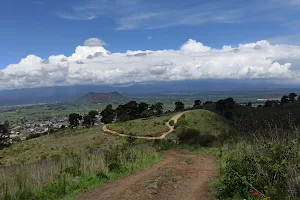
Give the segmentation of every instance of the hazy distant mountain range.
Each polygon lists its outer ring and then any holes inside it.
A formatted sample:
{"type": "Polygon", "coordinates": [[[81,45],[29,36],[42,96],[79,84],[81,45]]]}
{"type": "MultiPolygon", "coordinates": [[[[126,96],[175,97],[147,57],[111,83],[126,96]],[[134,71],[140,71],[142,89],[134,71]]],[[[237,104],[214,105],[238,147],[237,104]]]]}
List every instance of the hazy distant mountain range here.
{"type": "Polygon", "coordinates": [[[182,81],[160,82],[141,84],[135,84],[124,86],[85,85],[69,86],[44,87],[40,88],[17,89],[0,91],[0,105],[16,105],[20,104],[43,103],[67,101],[73,101],[86,94],[91,92],[98,93],[108,93],[113,91],[117,91],[120,93],[126,93],[127,96],[143,96],[145,95],[175,93],[202,92],[223,91],[259,90],[281,88],[299,88],[299,85],[294,85],[272,84],[260,81],[230,80],[195,80],[191,81],[182,81]]]}

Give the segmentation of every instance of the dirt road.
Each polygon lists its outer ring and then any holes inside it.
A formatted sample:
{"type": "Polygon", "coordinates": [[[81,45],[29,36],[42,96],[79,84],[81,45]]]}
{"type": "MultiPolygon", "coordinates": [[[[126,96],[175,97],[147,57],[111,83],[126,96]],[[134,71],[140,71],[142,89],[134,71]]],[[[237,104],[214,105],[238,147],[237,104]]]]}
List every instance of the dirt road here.
{"type": "Polygon", "coordinates": [[[165,160],[156,165],[136,174],[131,175],[124,179],[107,185],[102,188],[96,190],[78,197],[77,200],[207,200],[211,199],[207,191],[208,184],[209,180],[213,179],[218,173],[218,166],[215,160],[212,156],[204,155],[197,155],[195,154],[170,150],[165,152],[165,160]]]}
{"type": "MultiPolygon", "coordinates": [[[[166,136],[174,131],[174,127],[169,124],[173,119],[174,123],[175,124],[176,124],[178,120],[183,114],[187,112],[188,111],[180,113],[179,113],[175,115],[167,122],[166,123],[165,125],[169,127],[169,131],[162,133],[162,135],[158,137],[149,137],[139,136],[135,136],[135,138],[142,139],[154,140],[157,139],[164,139],[166,136]]],[[[102,128],[103,131],[109,133],[123,137],[128,137],[128,135],[126,134],[121,134],[113,130],[108,129],[106,125],[105,124],[102,128]]]]}

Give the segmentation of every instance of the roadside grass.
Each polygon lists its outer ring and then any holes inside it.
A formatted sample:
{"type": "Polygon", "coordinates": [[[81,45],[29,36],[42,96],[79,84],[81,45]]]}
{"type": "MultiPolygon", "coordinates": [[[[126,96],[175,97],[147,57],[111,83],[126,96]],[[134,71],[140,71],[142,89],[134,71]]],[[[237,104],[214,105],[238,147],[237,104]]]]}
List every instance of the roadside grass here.
{"type": "Polygon", "coordinates": [[[149,146],[145,149],[137,146],[131,146],[127,144],[111,147],[103,150],[99,150],[83,155],[77,154],[73,152],[45,161],[41,161],[36,163],[20,165],[16,165],[8,167],[0,168],[0,200],[21,200],[28,199],[41,200],[72,199],[74,196],[101,186],[112,181],[123,178],[130,174],[151,166],[162,160],[162,153],[149,146]]]}
{"type": "Polygon", "coordinates": [[[115,145],[120,144],[125,141],[123,138],[117,137],[107,134],[102,131],[102,127],[98,126],[96,127],[92,127],[88,129],[68,129],[51,134],[12,145],[11,147],[0,150],[0,161],[3,165],[22,164],[30,163],[35,162],[41,160],[45,160],[54,157],[58,156],[67,152],[73,152],[77,153],[82,154],[92,151],[96,149],[104,149],[113,144],[115,145]]]}
{"type": "Polygon", "coordinates": [[[150,136],[154,137],[155,136],[159,136],[164,132],[168,131],[170,129],[164,124],[168,121],[169,121],[172,115],[168,116],[154,117],[147,119],[141,119],[133,120],[125,122],[111,124],[107,125],[108,128],[112,130],[116,131],[122,134],[132,134],[138,136],[150,136]]]}

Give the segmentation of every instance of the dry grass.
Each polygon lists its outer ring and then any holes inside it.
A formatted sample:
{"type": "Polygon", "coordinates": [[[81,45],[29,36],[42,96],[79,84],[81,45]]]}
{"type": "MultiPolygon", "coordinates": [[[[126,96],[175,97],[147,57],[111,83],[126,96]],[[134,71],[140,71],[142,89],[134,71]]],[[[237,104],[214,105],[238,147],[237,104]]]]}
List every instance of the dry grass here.
{"type": "Polygon", "coordinates": [[[96,149],[103,149],[112,144],[120,144],[123,140],[121,138],[106,134],[100,129],[103,127],[93,127],[89,129],[82,129],[78,130],[74,129],[70,129],[58,132],[54,134],[40,137],[38,138],[29,140],[21,143],[15,144],[8,148],[4,149],[0,151],[0,163],[5,165],[18,164],[30,163],[42,160],[60,155],[67,151],[71,151],[82,154],[96,149]]]}

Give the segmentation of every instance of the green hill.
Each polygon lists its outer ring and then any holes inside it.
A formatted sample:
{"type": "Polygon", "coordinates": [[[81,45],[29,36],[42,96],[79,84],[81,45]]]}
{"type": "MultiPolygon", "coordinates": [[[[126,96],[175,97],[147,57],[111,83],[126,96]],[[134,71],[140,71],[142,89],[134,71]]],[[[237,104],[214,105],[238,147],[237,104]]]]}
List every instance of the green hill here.
{"type": "MultiPolygon", "coordinates": [[[[177,135],[183,128],[188,129],[194,129],[200,131],[201,133],[205,133],[215,135],[222,133],[227,133],[231,131],[234,123],[226,119],[217,114],[207,110],[194,110],[186,113],[180,118],[175,126],[175,131],[167,136],[170,138],[174,138],[178,136],[177,135]]],[[[160,136],[164,132],[170,130],[165,124],[174,114],[174,113],[167,116],[157,117],[152,118],[148,119],[139,119],[126,122],[110,124],[107,127],[118,132],[127,134],[131,133],[138,136],[160,136]]]]}
{"type": "Polygon", "coordinates": [[[175,125],[175,132],[174,134],[170,134],[170,136],[174,137],[183,129],[194,129],[199,131],[204,134],[207,134],[218,135],[222,133],[229,133],[233,128],[233,123],[217,114],[207,110],[194,110],[184,114],[178,121],[175,125]]]}
{"type": "Polygon", "coordinates": [[[128,100],[129,98],[123,95],[118,92],[114,91],[115,92],[105,93],[100,93],[90,92],[81,97],[77,100],[77,102],[82,103],[88,103],[92,104],[93,103],[104,103],[112,101],[117,101],[128,100]]]}
{"type": "Polygon", "coordinates": [[[60,131],[56,133],[25,141],[20,143],[14,144],[8,148],[0,150],[0,164],[7,165],[14,164],[31,163],[52,158],[59,155],[63,155],[67,152],[72,152],[82,154],[84,154],[90,151],[97,150],[105,149],[111,145],[116,145],[122,143],[122,138],[107,134],[103,134],[101,126],[96,126],[89,129],[68,129],[60,131]]]}
{"type": "Polygon", "coordinates": [[[139,136],[145,136],[154,137],[159,136],[164,132],[168,131],[170,129],[164,124],[172,117],[170,116],[162,116],[160,117],[155,117],[148,119],[140,119],[117,123],[110,124],[107,126],[108,128],[116,131],[122,134],[133,134],[139,136]]]}

